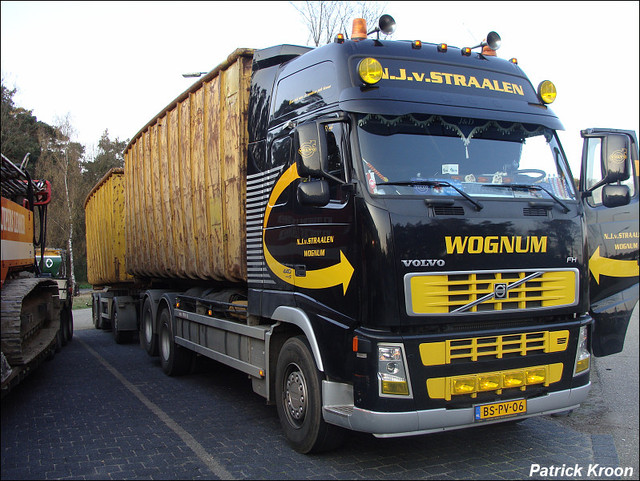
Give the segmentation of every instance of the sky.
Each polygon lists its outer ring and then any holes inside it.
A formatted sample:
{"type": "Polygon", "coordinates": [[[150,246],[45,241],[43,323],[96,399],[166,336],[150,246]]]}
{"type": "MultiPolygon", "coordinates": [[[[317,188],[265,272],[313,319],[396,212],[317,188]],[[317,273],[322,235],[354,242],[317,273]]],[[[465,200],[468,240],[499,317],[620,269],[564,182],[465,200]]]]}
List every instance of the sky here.
{"type": "MultiPolygon", "coordinates": [[[[309,45],[308,32],[300,15],[289,2],[258,1],[192,2],[69,2],[1,1],[1,71],[4,86],[17,89],[13,102],[32,111],[39,120],[54,125],[68,115],[75,132],[73,140],[84,144],[90,156],[106,128],[112,139],[128,140],[195,80],[181,77],[185,72],[210,71],[237,48],[263,48],[280,44],[309,45]]],[[[508,60],[514,56],[535,87],[547,78],[555,83],[559,95],[551,107],[566,128],[559,135],[575,176],[579,168],[582,145],[580,129],[602,126],[639,131],[639,2],[478,2],[388,1],[385,10],[397,23],[393,39],[449,44],[456,47],[475,46],[492,30],[499,33],[503,41],[497,55],[508,60]]]]}

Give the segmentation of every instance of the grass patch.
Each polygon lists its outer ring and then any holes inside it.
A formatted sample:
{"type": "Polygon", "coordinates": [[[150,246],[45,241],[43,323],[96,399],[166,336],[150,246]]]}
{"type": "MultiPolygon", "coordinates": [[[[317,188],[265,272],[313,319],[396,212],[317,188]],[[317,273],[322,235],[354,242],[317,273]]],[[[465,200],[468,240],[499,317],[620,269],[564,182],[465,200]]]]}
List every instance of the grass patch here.
{"type": "Polygon", "coordinates": [[[73,310],[80,309],[91,308],[92,298],[91,293],[87,293],[85,294],[81,294],[73,298],[73,310]]]}

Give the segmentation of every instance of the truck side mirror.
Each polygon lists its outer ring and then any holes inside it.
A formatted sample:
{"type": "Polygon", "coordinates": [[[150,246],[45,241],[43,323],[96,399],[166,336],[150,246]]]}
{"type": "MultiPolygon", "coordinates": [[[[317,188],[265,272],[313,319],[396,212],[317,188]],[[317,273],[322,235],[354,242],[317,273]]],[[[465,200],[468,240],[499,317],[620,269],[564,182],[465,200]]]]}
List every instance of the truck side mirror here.
{"type": "Polygon", "coordinates": [[[311,122],[297,126],[294,136],[294,146],[296,150],[296,159],[298,172],[301,177],[323,177],[327,167],[327,154],[326,139],[323,125],[315,122],[311,122]]]}
{"type": "Polygon", "coordinates": [[[630,144],[629,137],[621,134],[609,134],[603,138],[602,154],[601,163],[603,177],[605,184],[611,184],[629,179],[630,174],[629,169],[630,164],[629,160],[630,144]]]}
{"type": "Polygon", "coordinates": [[[628,186],[624,185],[604,185],[602,192],[602,201],[604,206],[609,208],[614,207],[618,207],[628,205],[630,202],[630,191],[628,186]]]}
{"type": "Polygon", "coordinates": [[[298,192],[297,190],[298,202],[302,205],[306,205],[318,207],[326,206],[330,200],[330,194],[328,182],[323,179],[317,180],[303,182],[298,183],[298,192]]]}

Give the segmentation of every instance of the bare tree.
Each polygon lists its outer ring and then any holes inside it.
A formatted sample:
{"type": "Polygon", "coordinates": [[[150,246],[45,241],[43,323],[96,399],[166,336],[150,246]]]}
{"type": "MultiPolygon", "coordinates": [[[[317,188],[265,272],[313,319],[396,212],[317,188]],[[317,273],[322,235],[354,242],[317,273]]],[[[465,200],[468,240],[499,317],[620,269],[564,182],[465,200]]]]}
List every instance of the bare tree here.
{"type": "Polygon", "coordinates": [[[351,29],[351,23],[354,18],[364,18],[371,31],[377,25],[377,21],[388,3],[384,2],[358,1],[328,1],[321,0],[317,1],[289,2],[299,12],[309,32],[309,41],[316,46],[332,42],[337,33],[344,33],[348,35],[351,29]]]}
{"type": "Polygon", "coordinates": [[[57,120],[55,139],[45,136],[40,137],[42,151],[41,160],[38,165],[37,174],[40,178],[51,181],[52,187],[52,200],[48,210],[49,224],[47,234],[50,246],[55,247],[65,243],[69,255],[71,280],[74,287],[76,283],[75,274],[74,251],[75,242],[74,231],[74,225],[82,221],[82,188],[81,159],[85,148],[77,143],[70,141],[74,132],[68,113],[67,116],[57,120]]]}

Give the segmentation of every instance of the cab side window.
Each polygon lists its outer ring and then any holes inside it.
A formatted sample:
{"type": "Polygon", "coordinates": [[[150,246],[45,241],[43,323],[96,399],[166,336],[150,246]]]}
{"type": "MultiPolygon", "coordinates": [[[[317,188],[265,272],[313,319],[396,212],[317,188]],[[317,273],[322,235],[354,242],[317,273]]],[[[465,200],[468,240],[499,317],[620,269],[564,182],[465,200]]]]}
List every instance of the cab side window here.
{"type": "Polygon", "coordinates": [[[345,166],[346,162],[347,142],[347,133],[346,125],[339,123],[325,124],[325,131],[326,135],[328,164],[327,173],[341,181],[339,182],[334,179],[327,179],[329,183],[330,187],[331,200],[341,202],[345,201],[346,197],[343,191],[343,186],[347,179],[345,166]]]}

